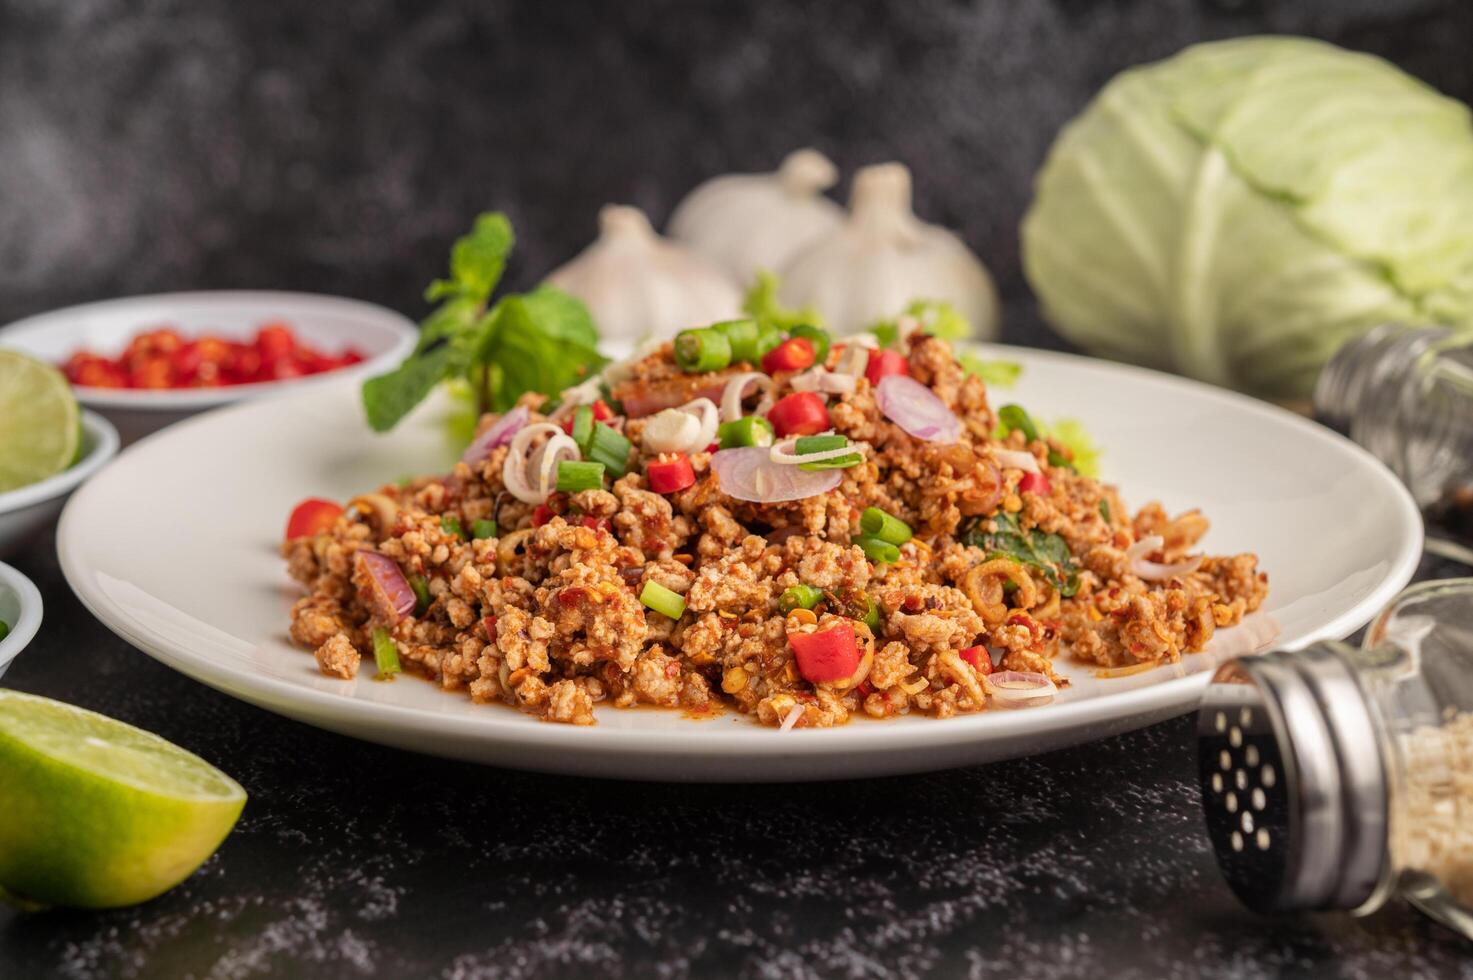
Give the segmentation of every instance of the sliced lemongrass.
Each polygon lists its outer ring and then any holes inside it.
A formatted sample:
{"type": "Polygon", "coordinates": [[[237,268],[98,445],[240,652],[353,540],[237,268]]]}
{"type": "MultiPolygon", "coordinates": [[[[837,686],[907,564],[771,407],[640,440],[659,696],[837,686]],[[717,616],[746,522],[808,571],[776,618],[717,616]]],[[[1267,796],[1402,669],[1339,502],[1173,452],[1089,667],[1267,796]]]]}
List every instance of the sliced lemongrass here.
{"type": "Polygon", "coordinates": [[[544,502],[556,488],[558,464],[563,461],[578,461],[581,455],[577,445],[570,436],[560,431],[539,448],[530,461],[528,470],[537,472],[537,488],[541,496],[540,502],[544,502]]]}
{"type": "Polygon", "coordinates": [[[992,454],[996,462],[1002,467],[1019,469],[1032,474],[1041,474],[1037,459],[1032,453],[1022,450],[1017,450],[994,448],[992,454]]]}
{"type": "Polygon", "coordinates": [[[779,727],[781,731],[788,731],[794,728],[800,719],[801,720],[806,710],[806,706],[802,704],[795,704],[787,713],[779,727]]]}
{"type": "Polygon", "coordinates": [[[820,393],[841,395],[852,393],[857,388],[857,379],[856,375],[833,373],[820,365],[789,379],[789,384],[795,391],[811,391],[820,393]]]}
{"type": "Polygon", "coordinates": [[[668,408],[653,415],[645,425],[640,436],[643,449],[648,454],[687,452],[700,435],[701,423],[695,416],[678,408],[668,408]]]}
{"type": "Polygon", "coordinates": [[[507,491],[524,503],[536,504],[544,502],[548,494],[532,484],[528,479],[529,462],[528,452],[533,440],[542,435],[557,436],[566,435],[557,424],[543,422],[526,425],[516,433],[510,444],[502,469],[502,479],[507,491]]]}
{"type": "Polygon", "coordinates": [[[761,372],[747,372],[735,376],[726,384],[721,397],[719,416],[719,421],[728,422],[737,420],[743,416],[742,402],[747,395],[749,386],[755,383],[764,393],[756,409],[759,415],[771,407],[774,383],[771,377],[761,372]]]}
{"type": "Polygon", "coordinates": [[[700,427],[695,444],[685,451],[690,452],[700,451],[718,440],[718,431],[721,419],[717,405],[710,398],[700,397],[680,406],[680,411],[688,413],[698,420],[700,427]]]}
{"type": "Polygon", "coordinates": [[[845,347],[835,366],[833,374],[857,377],[864,374],[868,365],[869,351],[874,348],[867,347],[855,342],[857,338],[851,337],[845,339],[845,347]]]}

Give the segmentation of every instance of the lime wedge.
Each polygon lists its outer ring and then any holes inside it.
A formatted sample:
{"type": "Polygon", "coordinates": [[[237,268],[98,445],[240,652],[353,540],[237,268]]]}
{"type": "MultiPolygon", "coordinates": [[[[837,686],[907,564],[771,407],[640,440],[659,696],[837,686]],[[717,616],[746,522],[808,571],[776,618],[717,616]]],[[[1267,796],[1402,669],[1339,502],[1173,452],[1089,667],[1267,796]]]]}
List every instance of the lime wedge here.
{"type": "Polygon", "coordinates": [[[81,442],[80,409],[65,378],[55,367],[14,351],[0,350],[0,493],[45,479],[67,468],[77,456],[81,442]]]}
{"type": "Polygon", "coordinates": [[[233,827],[247,798],[239,784],[200,758],[159,737],[99,714],[41,697],[0,689],[0,893],[30,904],[94,908],[118,907],[148,900],[182,881],[216,850],[233,827]]]}

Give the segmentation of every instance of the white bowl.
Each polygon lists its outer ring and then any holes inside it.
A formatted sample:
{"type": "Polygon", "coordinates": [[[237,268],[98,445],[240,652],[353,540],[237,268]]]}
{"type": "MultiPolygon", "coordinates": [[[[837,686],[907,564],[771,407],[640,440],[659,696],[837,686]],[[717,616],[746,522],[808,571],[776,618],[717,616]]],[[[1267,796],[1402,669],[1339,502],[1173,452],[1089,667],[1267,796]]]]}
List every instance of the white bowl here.
{"type": "Polygon", "coordinates": [[[83,410],[81,417],[83,456],[71,467],[47,479],[0,494],[0,555],[8,554],[35,530],[54,519],[73,490],[117,454],[120,443],[118,432],[108,420],[94,412],[83,410]]]}
{"type": "Polygon", "coordinates": [[[9,625],[10,629],[6,637],[0,641],[0,677],[4,674],[9,665],[34,637],[42,620],[43,604],[39,591],[25,576],[10,566],[0,563],[0,619],[9,625]]]}
{"type": "Polygon", "coordinates": [[[418,337],[417,325],[403,315],[377,305],[339,297],[276,291],[217,291],[149,295],[79,305],[26,318],[0,330],[0,344],[58,365],[82,348],[110,356],[119,355],[133,336],[145,330],[169,325],[188,337],[206,333],[245,341],[265,322],[279,320],[291,326],[301,340],[334,354],[350,344],[365,354],[365,362],[338,370],[287,381],[210,388],[147,390],[74,387],[82,405],[98,410],[115,423],[125,446],[164,426],[206,409],[349,376],[365,377],[390,371],[411,351],[418,337]]]}

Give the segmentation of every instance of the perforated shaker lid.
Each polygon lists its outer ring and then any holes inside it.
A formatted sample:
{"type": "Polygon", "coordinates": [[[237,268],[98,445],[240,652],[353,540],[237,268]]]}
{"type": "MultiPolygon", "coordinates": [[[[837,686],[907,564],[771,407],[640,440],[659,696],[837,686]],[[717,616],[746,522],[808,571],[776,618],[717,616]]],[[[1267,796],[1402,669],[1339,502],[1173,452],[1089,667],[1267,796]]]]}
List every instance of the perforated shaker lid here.
{"type": "Polygon", "coordinates": [[[1386,772],[1369,706],[1350,665],[1327,643],[1296,652],[1279,652],[1233,661],[1219,668],[1204,696],[1199,715],[1199,771],[1204,811],[1220,869],[1236,894],[1249,907],[1262,912],[1359,907],[1372,895],[1386,871],[1388,805],[1386,772]]]}

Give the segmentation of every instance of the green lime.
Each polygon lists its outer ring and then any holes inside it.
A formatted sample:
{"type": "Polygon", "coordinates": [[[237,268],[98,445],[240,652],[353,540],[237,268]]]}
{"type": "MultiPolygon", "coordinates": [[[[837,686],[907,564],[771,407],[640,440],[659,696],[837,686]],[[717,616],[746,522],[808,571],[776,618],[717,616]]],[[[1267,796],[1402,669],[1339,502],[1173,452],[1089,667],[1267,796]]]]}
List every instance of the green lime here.
{"type": "Polygon", "coordinates": [[[102,715],[40,697],[0,688],[0,891],[33,904],[93,908],[118,907],[148,900],[182,881],[216,850],[237,821],[247,797],[241,786],[205,761],[159,737],[102,715]]]}
{"type": "Polygon", "coordinates": [[[65,377],[53,366],[14,351],[0,350],[0,493],[45,479],[67,468],[77,457],[81,441],[80,409],[65,377]]]}

